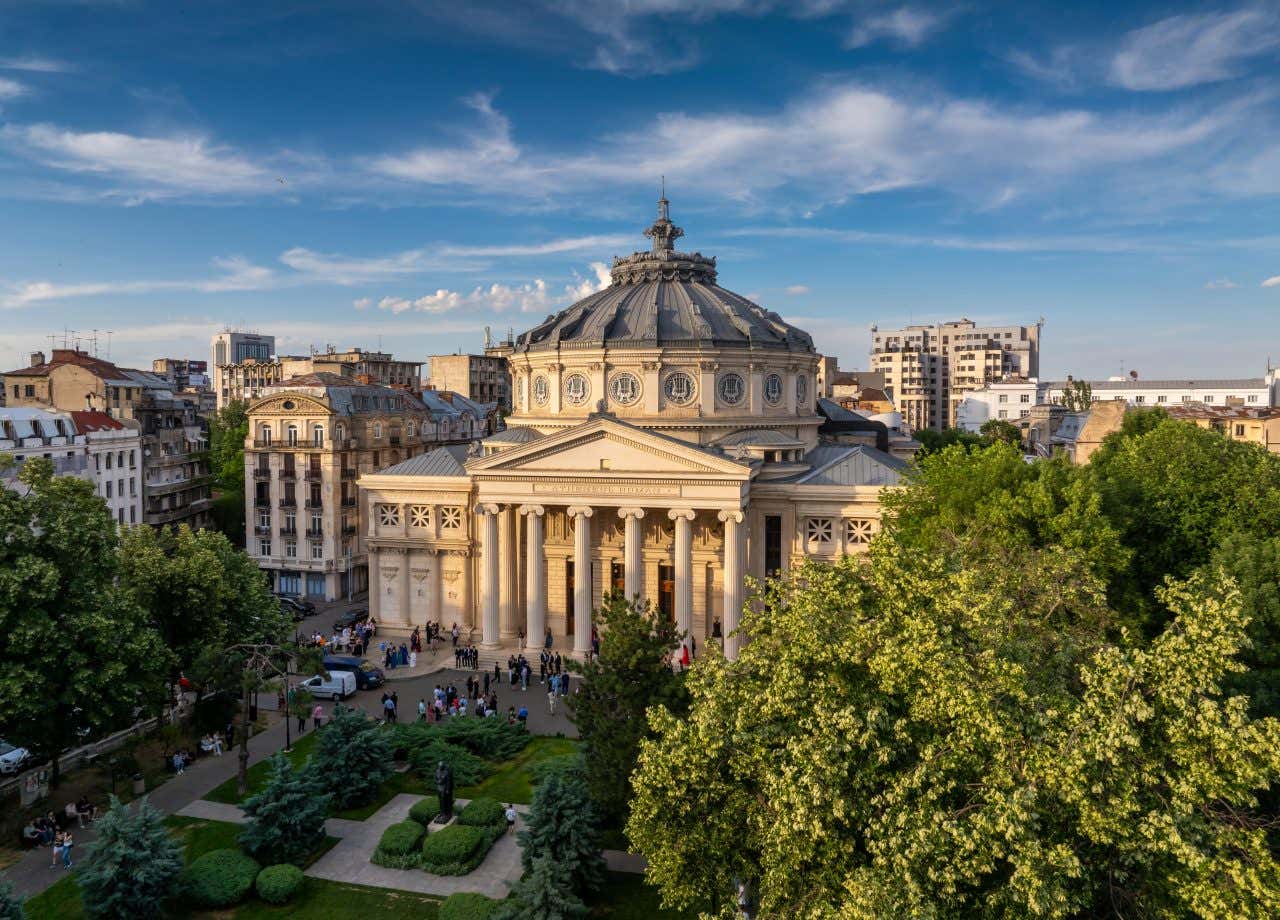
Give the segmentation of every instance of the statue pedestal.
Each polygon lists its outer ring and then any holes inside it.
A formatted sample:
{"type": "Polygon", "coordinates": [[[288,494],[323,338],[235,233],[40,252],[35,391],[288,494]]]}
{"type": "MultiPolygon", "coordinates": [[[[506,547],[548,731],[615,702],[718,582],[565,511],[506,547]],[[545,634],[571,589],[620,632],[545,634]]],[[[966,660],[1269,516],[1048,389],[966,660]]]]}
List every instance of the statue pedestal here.
{"type": "Polygon", "coordinates": [[[428,834],[436,832],[457,822],[457,811],[446,820],[442,820],[444,817],[439,815],[431,821],[427,829],[428,834]]]}

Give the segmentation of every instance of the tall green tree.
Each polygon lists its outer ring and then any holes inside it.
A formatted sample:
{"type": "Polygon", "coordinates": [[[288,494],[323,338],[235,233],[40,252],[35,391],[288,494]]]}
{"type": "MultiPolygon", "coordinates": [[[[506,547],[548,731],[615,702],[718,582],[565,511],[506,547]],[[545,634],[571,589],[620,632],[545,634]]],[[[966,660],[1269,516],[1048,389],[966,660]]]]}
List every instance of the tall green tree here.
{"type": "Polygon", "coordinates": [[[650,732],[643,715],[650,706],[663,706],[672,711],[682,711],[688,700],[681,677],[673,673],[667,658],[680,645],[681,636],[674,624],[645,604],[629,601],[618,590],[608,593],[593,620],[601,633],[601,655],[583,664],[578,692],[569,698],[569,705],[582,740],[590,794],[604,822],[625,819],[630,791],[628,779],[635,765],[640,743],[650,732]]]}
{"type": "Polygon", "coordinates": [[[1114,916],[1269,917],[1280,911],[1280,867],[1267,843],[1257,797],[1280,780],[1280,722],[1249,717],[1245,700],[1222,692],[1247,636],[1248,615],[1230,578],[1205,572],[1163,588],[1161,600],[1175,616],[1152,641],[1122,645],[1108,640],[1075,612],[1101,602],[1097,586],[1071,586],[1066,606],[1055,609],[1057,572],[1052,549],[1020,548],[1021,564],[1012,568],[981,559],[959,568],[935,557],[877,541],[866,564],[850,558],[834,566],[811,564],[767,589],[762,611],[745,614],[753,638],[735,663],[711,658],[689,673],[693,704],[686,720],[656,707],[649,716],[657,738],[643,742],[627,836],[649,860],[648,874],[670,904],[689,905],[711,892],[720,904],[732,904],[735,878],[758,891],[762,916],[876,918],[889,916],[1088,917],[1114,916]]]}
{"type": "Polygon", "coordinates": [[[172,657],[172,676],[191,668],[203,653],[235,643],[275,642],[290,633],[291,621],[269,589],[266,578],[256,564],[219,532],[182,526],[176,529],[130,528],[120,532],[121,583],[150,615],[172,657]]]}
{"type": "Polygon", "coordinates": [[[1022,437],[1019,427],[1004,419],[990,419],[983,423],[979,430],[980,435],[987,443],[1000,442],[1016,445],[1020,444],[1022,437]]]}
{"type": "Polygon", "coordinates": [[[378,787],[391,775],[392,749],[390,734],[362,710],[337,704],[332,716],[320,735],[316,750],[308,764],[308,778],[317,789],[330,795],[335,808],[344,809],[366,804],[376,798],[378,787]]]}
{"type": "Polygon", "coordinates": [[[26,916],[22,900],[13,893],[13,884],[6,880],[0,880],[0,920],[25,920],[26,916]]]}
{"type": "Polygon", "coordinates": [[[518,835],[522,850],[522,863],[526,872],[532,872],[539,856],[550,856],[562,866],[569,890],[580,895],[597,889],[603,881],[604,863],[600,853],[599,827],[594,806],[586,790],[585,777],[581,772],[553,771],[536,787],[526,827],[518,835]]]}
{"type": "Polygon", "coordinates": [[[324,837],[324,824],[330,797],[318,791],[305,770],[296,770],[284,754],[279,752],[272,758],[270,778],[263,789],[244,803],[243,810],[249,820],[238,841],[247,853],[263,865],[290,863],[301,866],[324,837]]]}
{"type": "Polygon", "coordinates": [[[210,422],[210,462],[215,491],[214,513],[220,529],[238,545],[243,545],[245,536],[245,489],[244,444],[249,432],[248,402],[234,399],[217,412],[210,422]]]}
{"type": "Polygon", "coordinates": [[[510,898],[502,903],[494,915],[494,920],[579,920],[588,916],[589,910],[574,890],[567,867],[548,852],[535,857],[524,875],[512,888],[510,898]]]}
{"type": "Polygon", "coordinates": [[[181,849],[165,827],[160,813],[144,798],[134,811],[113,796],[109,810],[96,824],[97,839],[89,845],[86,858],[81,861],[76,877],[87,916],[99,918],[137,917],[144,918],[163,918],[183,867],[181,849]]]}
{"type": "Polygon", "coordinates": [[[940,451],[952,445],[959,445],[966,448],[978,447],[985,443],[980,435],[957,428],[951,428],[940,430],[929,428],[924,428],[914,431],[913,436],[922,446],[917,456],[921,458],[940,451]]]}
{"type": "Polygon", "coordinates": [[[0,736],[47,758],[74,744],[81,729],[104,732],[129,724],[140,711],[158,709],[165,699],[163,679],[169,656],[158,633],[152,629],[145,611],[119,582],[116,525],[90,482],[66,477],[54,478],[51,463],[36,458],[25,463],[19,477],[26,494],[0,488],[0,667],[0,736]]]}
{"type": "Polygon", "coordinates": [[[1060,395],[1062,405],[1072,412],[1084,412],[1090,409],[1092,402],[1092,386],[1086,381],[1069,378],[1060,395]]]}

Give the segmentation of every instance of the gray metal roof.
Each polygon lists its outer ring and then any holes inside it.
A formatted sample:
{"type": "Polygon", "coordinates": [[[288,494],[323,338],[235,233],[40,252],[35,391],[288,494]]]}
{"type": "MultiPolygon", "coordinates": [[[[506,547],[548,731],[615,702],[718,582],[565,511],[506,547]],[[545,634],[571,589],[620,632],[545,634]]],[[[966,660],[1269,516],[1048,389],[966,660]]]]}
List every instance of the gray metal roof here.
{"type": "Polygon", "coordinates": [[[665,346],[744,347],[812,353],[814,349],[811,337],[770,311],[718,285],[715,259],[697,253],[675,252],[670,245],[684,232],[669,222],[664,198],[660,203],[659,220],[645,233],[654,239],[652,250],[614,259],[611,286],[577,302],[519,337],[515,344],[515,352],[555,350],[561,347],[619,346],[648,348],[665,346]]]}
{"type": "Polygon", "coordinates": [[[820,445],[805,455],[805,461],[811,464],[811,469],[790,480],[796,484],[848,486],[873,485],[898,485],[911,467],[907,462],[867,445],[842,446],[834,445],[820,445]]]}
{"type": "MultiPolygon", "coordinates": [[[[1129,390],[1180,389],[1260,389],[1269,386],[1265,377],[1248,378],[1169,379],[1163,380],[1126,379],[1122,380],[1095,380],[1087,381],[1091,389],[1111,391],[1129,390]]],[[[1042,384],[1050,388],[1062,389],[1067,385],[1067,381],[1047,381],[1042,384]]]]}
{"type": "Polygon", "coordinates": [[[469,445],[447,445],[411,458],[379,471],[377,475],[448,476],[467,476],[466,471],[463,465],[468,455],[469,445]]]}
{"type": "Polygon", "coordinates": [[[731,447],[739,445],[752,446],[794,446],[801,443],[796,437],[771,429],[748,429],[732,433],[716,441],[714,446],[723,447],[731,447]]]}
{"type": "Polygon", "coordinates": [[[487,444],[491,442],[521,444],[538,440],[544,436],[534,429],[525,427],[514,427],[499,431],[483,439],[487,444]]]}

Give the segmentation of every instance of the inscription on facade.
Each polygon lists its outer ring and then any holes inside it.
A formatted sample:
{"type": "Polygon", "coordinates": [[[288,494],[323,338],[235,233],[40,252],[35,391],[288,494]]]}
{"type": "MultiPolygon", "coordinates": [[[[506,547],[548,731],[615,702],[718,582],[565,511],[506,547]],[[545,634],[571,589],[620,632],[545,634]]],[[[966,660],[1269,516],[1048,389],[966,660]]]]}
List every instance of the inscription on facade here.
{"type": "Polygon", "coordinates": [[[680,486],[649,485],[547,483],[535,482],[532,487],[535,493],[552,493],[560,495],[578,495],[680,497],[680,486]]]}

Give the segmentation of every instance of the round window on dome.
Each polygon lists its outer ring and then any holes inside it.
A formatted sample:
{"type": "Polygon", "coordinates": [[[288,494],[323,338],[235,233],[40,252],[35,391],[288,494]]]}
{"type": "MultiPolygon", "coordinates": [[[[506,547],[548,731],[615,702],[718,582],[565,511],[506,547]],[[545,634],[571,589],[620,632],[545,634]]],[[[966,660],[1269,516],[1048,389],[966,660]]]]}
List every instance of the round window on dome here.
{"type": "Polygon", "coordinates": [[[763,391],[764,399],[771,405],[778,405],[782,398],[783,384],[780,376],[775,373],[771,373],[765,376],[763,387],[763,391]]]}
{"type": "Polygon", "coordinates": [[[725,374],[719,378],[718,387],[718,394],[721,401],[728,405],[737,405],[742,402],[745,396],[745,384],[742,376],[736,373],[731,372],[725,374]]]}
{"type": "Polygon", "coordinates": [[[547,378],[543,375],[539,375],[534,379],[533,386],[533,399],[536,404],[540,406],[547,404],[549,396],[549,386],[547,378]]]}
{"type": "Polygon", "coordinates": [[[692,376],[682,371],[676,371],[669,374],[664,380],[664,392],[668,402],[676,406],[687,406],[695,400],[696,390],[692,376]]]}
{"type": "Polygon", "coordinates": [[[633,374],[629,372],[618,372],[611,377],[609,385],[609,395],[612,401],[618,405],[627,406],[634,404],[639,399],[641,392],[640,380],[633,374]]]}
{"type": "Polygon", "coordinates": [[[590,394],[590,384],[585,375],[578,373],[572,373],[565,378],[563,391],[565,400],[570,406],[580,406],[586,403],[590,394]]]}

